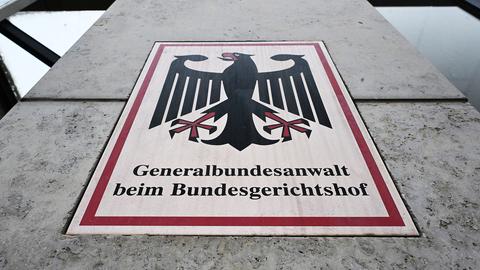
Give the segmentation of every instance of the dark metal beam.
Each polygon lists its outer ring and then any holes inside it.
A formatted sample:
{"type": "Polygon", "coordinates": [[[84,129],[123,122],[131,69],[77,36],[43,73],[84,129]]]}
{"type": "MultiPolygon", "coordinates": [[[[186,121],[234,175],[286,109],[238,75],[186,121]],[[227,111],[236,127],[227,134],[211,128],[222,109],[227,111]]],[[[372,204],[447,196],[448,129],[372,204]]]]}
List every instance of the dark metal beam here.
{"type": "Polygon", "coordinates": [[[458,1],[460,2],[459,7],[461,8],[472,15],[473,16],[480,20],[480,0],[464,0],[462,1],[458,1]]]}
{"type": "Polygon", "coordinates": [[[12,41],[50,67],[54,65],[56,61],[60,58],[60,56],[27,34],[7,20],[0,21],[0,33],[12,41]]]}
{"type": "Polygon", "coordinates": [[[457,5],[458,1],[459,0],[368,0],[368,2],[374,6],[379,7],[405,7],[414,6],[418,7],[425,6],[453,6],[457,5]]]}
{"type": "Polygon", "coordinates": [[[58,11],[81,10],[106,10],[115,0],[76,0],[78,1],[72,0],[38,0],[31,5],[24,9],[24,11],[58,11]]]}
{"type": "Polygon", "coordinates": [[[4,64],[3,60],[0,56],[0,119],[18,102],[19,97],[12,79],[8,70],[4,64]]]}
{"type": "Polygon", "coordinates": [[[0,1],[3,4],[0,4],[0,21],[1,21],[16,13],[21,10],[35,2],[37,0],[12,0],[8,1],[0,1]]]}
{"type": "Polygon", "coordinates": [[[480,20],[480,0],[368,0],[370,4],[376,7],[414,7],[431,6],[435,7],[450,6],[456,6],[462,9],[470,14],[480,20]]]}

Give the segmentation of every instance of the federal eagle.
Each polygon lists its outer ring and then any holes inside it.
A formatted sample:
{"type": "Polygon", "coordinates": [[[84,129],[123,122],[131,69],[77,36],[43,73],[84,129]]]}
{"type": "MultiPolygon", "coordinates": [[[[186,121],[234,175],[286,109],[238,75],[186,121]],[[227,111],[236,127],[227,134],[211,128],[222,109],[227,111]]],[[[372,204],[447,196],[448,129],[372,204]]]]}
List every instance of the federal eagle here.
{"type": "Polygon", "coordinates": [[[252,144],[263,145],[269,145],[279,142],[263,136],[258,132],[254,123],[253,114],[264,121],[269,118],[278,123],[264,126],[264,130],[269,133],[276,128],[282,128],[281,137],[283,142],[291,140],[291,133],[292,129],[310,136],[309,122],[316,122],[331,129],[331,124],[308,63],[301,55],[280,54],[270,57],[276,61],[293,61],[293,66],[283,70],[268,72],[258,72],[257,67],[250,54],[235,53],[223,53],[220,59],[233,62],[222,73],[210,72],[195,70],[186,66],[185,61],[206,61],[208,57],[201,55],[176,56],[171,64],[150,123],[150,129],[165,123],[172,121],[170,134],[173,139],[174,134],[188,130],[190,131],[189,140],[199,142],[198,128],[207,129],[211,134],[217,130],[216,126],[205,124],[206,120],[213,118],[215,122],[227,114],[227,119],[224,129],[217,137],[207,140],[199,140],[203,143],[211,145],[219,145],[228,144],[241,151],[252,144]],[[202,116],[194,122],[178,118],[197,110],[201,110],[202,116]],[[279,109],[301,117],[291,121],[287,121],[278,115],[279,109]],[[225,101],[220,101],[222,83],[227,97],[225,101]],[[253,94],[257,86],[260,103],[252,99],[253,94]]]}

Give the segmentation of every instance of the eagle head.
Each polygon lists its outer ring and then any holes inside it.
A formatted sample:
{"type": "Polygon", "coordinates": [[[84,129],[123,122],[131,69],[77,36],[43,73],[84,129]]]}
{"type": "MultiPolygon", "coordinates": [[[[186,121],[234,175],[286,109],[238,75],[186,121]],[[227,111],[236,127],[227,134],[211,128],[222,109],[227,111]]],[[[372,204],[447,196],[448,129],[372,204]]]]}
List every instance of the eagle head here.
{"type": "Polygon", "coordinates": [[[222,53],[222,57],[217,57],[220,59],[226,61],[238,61],[242,59],[249,58],[254,55],[240,53],[236,52],[224,52],[226,53],[222,53]]]}

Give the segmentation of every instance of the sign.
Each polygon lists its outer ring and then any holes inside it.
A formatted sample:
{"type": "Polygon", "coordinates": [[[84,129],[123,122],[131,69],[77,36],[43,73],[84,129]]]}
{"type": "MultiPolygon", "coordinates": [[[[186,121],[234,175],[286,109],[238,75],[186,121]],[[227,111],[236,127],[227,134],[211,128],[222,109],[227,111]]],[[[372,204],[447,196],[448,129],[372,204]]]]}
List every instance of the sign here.
{"type": "Polygon", "coordinates": [[[402,200],[322,42],[163,43],[158,41],[154,46],[68,229],[68,234],[170,234],[193,235],[418,235],[402,200]]]}

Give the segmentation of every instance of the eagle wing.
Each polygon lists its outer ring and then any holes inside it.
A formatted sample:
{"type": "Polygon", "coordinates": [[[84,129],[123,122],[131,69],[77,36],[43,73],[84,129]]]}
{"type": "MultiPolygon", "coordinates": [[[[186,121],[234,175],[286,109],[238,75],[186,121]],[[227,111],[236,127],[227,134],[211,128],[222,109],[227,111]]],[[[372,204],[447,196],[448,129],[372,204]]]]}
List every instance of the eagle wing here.
{"type": "Polygon", "coordinates": [[[303,59],[303,55],[296,55],[280,54],[270,57],[276,61],[283,61],[294,60],[294,65],[287,69],[277,71],[258,73],[257,78],[259,97],[260,101],[272,105],[278,109],[285,110],[293,114],[300,116],[313,122],[318,121],[319,124],[331,128],[331,124],[322,101],[320,94],[307,61],[303,59]],[[285,97],[285,105],[282,97],[285,97]]]}
{"type": "Polygon", "coordinates": [[[185,56],[176,56],[176,58],[171,64],[164,83],[153,115],[149,127],[150,129],[175,119],[191,112],[205,107],[210,104],[214,104],[220,100],[221,92],[222,74],[218,73],[201,71],[191,69],[185,66],[185,61],[203,61],[209,58],[202,55],[189,55],[185,56]],[[195,96],[198,87],[198,93],[195,106],[194,105],[195,96]],[[182,98],[183,97],[183,104],[180,109],[182,98]]]}

